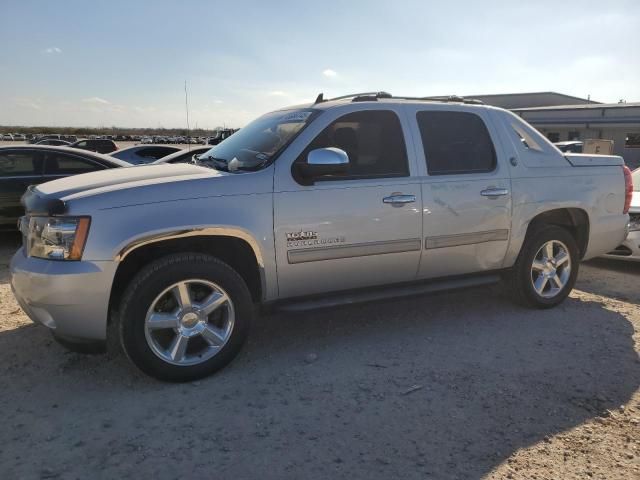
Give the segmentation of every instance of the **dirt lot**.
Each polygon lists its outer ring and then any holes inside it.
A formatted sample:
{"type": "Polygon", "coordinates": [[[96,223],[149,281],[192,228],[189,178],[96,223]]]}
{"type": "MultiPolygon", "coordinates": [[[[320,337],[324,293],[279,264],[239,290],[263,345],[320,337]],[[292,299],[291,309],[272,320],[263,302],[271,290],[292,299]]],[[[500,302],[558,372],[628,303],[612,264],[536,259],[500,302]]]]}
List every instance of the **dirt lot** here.
{"type": "Polygon", "coordinates": [[[67,352],[21,313],[10,292],[7,264],[18,240],[13,236],[0,241],[0,478],[115,478],[131,476],[142,478],[271,478],[534,479],[640,479],[640,266],[601,261],[583,265],[576,290],[564,305],[551,311],[532,311],[513,306],[498,286],[305,314],[271,316],[257,320],[249,344],[231,366],[210,379],[183,385],[162,384],[138,374],[122,356],[84,356],[67,352]]]}

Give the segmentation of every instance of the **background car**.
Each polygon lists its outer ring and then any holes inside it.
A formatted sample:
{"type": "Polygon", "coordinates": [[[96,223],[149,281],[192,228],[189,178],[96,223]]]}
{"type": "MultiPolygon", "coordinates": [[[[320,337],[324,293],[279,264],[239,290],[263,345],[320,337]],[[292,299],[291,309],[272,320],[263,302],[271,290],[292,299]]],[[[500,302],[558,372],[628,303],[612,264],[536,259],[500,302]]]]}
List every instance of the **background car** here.
{"type": "Polygon", "coordinates": [[[205,145],[216,145],[220,143],[224,140],[232,135],[237,130],[231,129],[225,129],[223,130],[218,130],[214,136],[209,137],[205,139],[205,145]]]}
{"type": "Polygon", "coordinates": [[[84,139],[75,142],[70,145],[70,147],[106,154],[113,152],[118,150],[118,146],[113,140],[109,139],[84,139]]]}
{"type": "Polygon", "coordinates": [[[603,257],[623,260],[640,261],[640,167],[632,172],[633,186],[634,190],[632,195],[631,206],[629,210],[629,232],[624,242],[611,252],[603,257]]]}
{"type": "Polygon", "coordinates": [[[173,164],[180,163],[186,163],[191,162],[194,155],[198,155],[207,151],[211,148],[207,146],[202,146],[200,147],[194,147],[189,150],[185,149],[181,149],[178,151],[153,162],[153,164],[169,163],[173,164]]]}
{"type": "Polygon", "coordinates": [[[101,170],[109,168],[128,167],[130,164],[109,156],[67,147],[35,145],[0,146],[0,230],[15,229],[17,220],[23,213],[23,208],[19,201],[29,185],[39,184],[52,180],[73,175],[101,170]]]}
{"type": "Polygon", "coordinates": [[[564,142],[559,142],[553,143],[560,151],[568,153],[583,153],[583,141],[562,141],[564,142]]]}
{"type": "Polygon", "coordinates": [[[40,145],[61,146],[67,146],[71,145],[71,142],[65,141],[65,140],[51,139],[45,139],[39,141],[34,144],[36,145],[40,145]]]}
{"type": "Polygon", "coordinates": [[[13,136],[10,134],[3,134],[1,137],[2,140],[5,141],[13,141],[13,136]]]}
{"type": "Polygon", "coordinates": [[[110,155],[119,159],[135,165],[150,163],[154,162],[159,159],[182,150],[181,148],[165,145],[137,145],[112,152],[110,155]]]}

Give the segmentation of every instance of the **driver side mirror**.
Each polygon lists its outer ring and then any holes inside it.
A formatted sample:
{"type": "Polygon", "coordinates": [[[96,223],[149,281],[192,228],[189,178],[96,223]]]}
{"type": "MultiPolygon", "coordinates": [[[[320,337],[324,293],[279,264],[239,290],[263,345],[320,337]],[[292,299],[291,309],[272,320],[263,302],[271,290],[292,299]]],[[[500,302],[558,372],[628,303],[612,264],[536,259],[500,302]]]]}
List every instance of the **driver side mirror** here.
{"type": "Polygon", "coordinates": [[[321,148],[310,151],[305,162],[296,163],[297,172],[304,181],[306,185],[311,185],[316,177],[327,175],[335,175],[347,173],[349,168],[349,157],[345,151],[334,147],[321,148]]]}

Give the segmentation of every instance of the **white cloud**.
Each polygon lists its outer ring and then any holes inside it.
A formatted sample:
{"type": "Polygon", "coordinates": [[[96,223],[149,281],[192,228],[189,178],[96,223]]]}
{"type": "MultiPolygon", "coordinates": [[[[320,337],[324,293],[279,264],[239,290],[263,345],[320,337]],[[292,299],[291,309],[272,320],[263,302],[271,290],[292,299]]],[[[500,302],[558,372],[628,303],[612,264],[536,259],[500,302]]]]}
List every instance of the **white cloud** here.
{"type": "Polygon", "coordinates": [[[111,103],[110,102],[106,100],[99,97],[89,97],[91,98],[86,98],[82,100],[83,102],[91,104],[109,105],[111,103]]]}
{"type": "Polygon", "coordinates": [[[133,109],[136,112],[142,114],[152,114],[158,110],[155,107],[151,106],[134,106],[133,109]]]}
{"type": "Polygon", "coordinates": [[[287,94],[286,92],[282,91],[272,91],[267,95],[271,96],[275,96],[279,97],[286,96],[287,94]]]}
{"type": "Polygon", "coordinates": [[[34,100],[27,98],[18,98],[14,99],[15,104],[20,107],[25,108],[36,110],[41,110],[41,107],[39,103],[35,100],[34,100]]]}
{"type": "Polygon", "coordinates": [[[49,47],[44,50],[44,53],[49,54],[61,54],[62,52],[62,50],[58,47],[49,47]]]}
{"type": "Polygon", "coordinates": [[[321,73],[326,77],[333,78],[337,76],[338,75],[337,72],[331,69],[326,69],[321,73]]]}

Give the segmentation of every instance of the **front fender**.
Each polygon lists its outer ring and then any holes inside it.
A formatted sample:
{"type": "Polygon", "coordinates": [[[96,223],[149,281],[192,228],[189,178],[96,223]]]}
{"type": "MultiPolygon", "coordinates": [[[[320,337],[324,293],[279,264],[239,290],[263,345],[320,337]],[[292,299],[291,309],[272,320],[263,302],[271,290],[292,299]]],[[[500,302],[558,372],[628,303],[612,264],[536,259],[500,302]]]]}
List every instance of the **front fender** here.
{"type": "Polygon", "coordinates": [[[213,199],[193,199],[107,209],[94,212],[88,239],[83,258],[89,260],[108,260],[120,262],[132,252],[141,246],[165,240],[207,235],[234,237],[244,240],[253,250],[259,267],[265,300],[277,298],[277,282],[273,236],[272,193],[261,194],[220,197],[213,199]]]}

